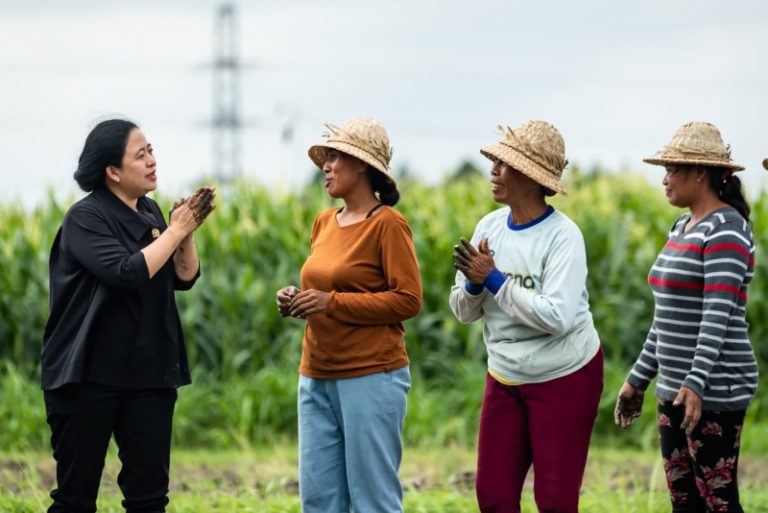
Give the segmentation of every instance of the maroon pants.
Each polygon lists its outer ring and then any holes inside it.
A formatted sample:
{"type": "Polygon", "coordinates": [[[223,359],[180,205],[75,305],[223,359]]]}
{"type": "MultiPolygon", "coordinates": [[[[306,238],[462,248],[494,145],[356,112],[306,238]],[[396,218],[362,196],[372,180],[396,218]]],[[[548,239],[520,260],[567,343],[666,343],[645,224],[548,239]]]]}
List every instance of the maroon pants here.
{"type": "Polygon", "coordinates": [[[591,433],[596,417],[603,386],[603,356],[602,348],[588,364],[572,374],[543,383],[507,386],[487,376],[480,423],[476,490],[479,507],[482,513],[519,513],[522,487],[530,466],[534,468],[534,497],[540,513],[576,513],[591,433]]]}

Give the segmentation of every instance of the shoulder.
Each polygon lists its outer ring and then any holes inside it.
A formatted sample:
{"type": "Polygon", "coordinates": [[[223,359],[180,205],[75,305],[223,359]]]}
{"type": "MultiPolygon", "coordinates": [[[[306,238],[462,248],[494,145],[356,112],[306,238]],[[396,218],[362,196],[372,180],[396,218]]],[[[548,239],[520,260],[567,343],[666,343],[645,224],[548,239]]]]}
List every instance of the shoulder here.
{"type": "Polygon", "coordinates": [[[97,210],[101,209],[102,206],[95,194],[92,192],[87,195],[76,202],[70,207],[70,212],[74,211],[91,210],[95,209],[97,210]]]}
{"type": "Polygon", "coordinates": [[[107,210],[91,192],[90,194],[73,204],[68,210],[63,218],[60,230],[60,243],[62,251],[66,253],[73,244],[81,245],[85,243],[84,234],[103,231],[110,221],[107,210]]]}
{"type": "Polygon", "coordinates": [[[736,229],[745,233],[751,232],[751,229],[747,220],[743,218],[739,212],[734,207],[727,207],[712,214],[713,229],[724,229],[722,228],[736,229]]]}
{"type": "Polygon", "coordinates": [[[386,225],[398,226],[408,226],[408,222],[402,213],[390,206],[386,206],[380,207],[380,212],[375,217],[377,220],[386,225]]]}
{"type": "Polygon", "coordinates": [[[491,212],[482,217],[477,224],[476,230],[483,230],[500,225],[506,227],[509,214],[509,208],[505,206],[491,212]]]}
{"type": "Polygon", "coordinates": [[[318,213],[315,218],[313,224],[316,226],[325,224],[335,216],[336,212],[338,212],[339,207],[333,207],[324,210],[318,213]]]}
{"type": "Polygon", "coordinates": [[[399,238],[403,236],[412,237],[412,232],[406,218],[397,210],[390,206],[379,207],[380,212],[375,214],[368,225],[368,231],[375,233],[384,238],[391,237],[399,238]]]}
{"type": "Polygon", "coordinates": [[[578,240],[582,240],[583,236],[580,228],[573,220],[560,210],[555,209],[555,210],[541,225],[546,231],[549,234],[554,238],[573,238],[578,240]]]}
{"type": "Polygon", "coordinates": [[[73,204],[66,213],[64,219],[65,224],[79,219],[97,216],[98,217],[103,217],[106,210],[94,195],[92,192],[86,196],[73,204]]]}
{"type": "Polygon", "coordinates": [[[708,221],[709,225],[705,233],[707,241],[717,238],[722,240],[725,237],[734,239],[748,246],[753,246],[753,235],[752,230],[747,220],[743,218],[735,208],[729,207],[717,211],[713,213],[708,221]]]}

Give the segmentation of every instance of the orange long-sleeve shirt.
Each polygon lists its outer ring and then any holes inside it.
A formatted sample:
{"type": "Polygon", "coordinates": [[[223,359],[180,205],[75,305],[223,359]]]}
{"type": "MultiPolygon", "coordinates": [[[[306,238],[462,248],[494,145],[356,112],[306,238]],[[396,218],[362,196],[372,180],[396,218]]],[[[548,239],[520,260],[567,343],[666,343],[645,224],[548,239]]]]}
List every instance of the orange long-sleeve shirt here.
{"type": "Polygon", "coordinates": [[[390,207],[383,207],[379,213],[357,223],[342,227],[336,220],[337,207],[321,212],[314,221],[311,236],[311,252],[301,271],[302,290],[314,289],[331,293],[326,314],[309,315],[302,344],[301,374],[314,378],[348,378],[401,368],[409,363],[405,347],[403,322],[419,313],[422,302],[421,280],[410,228],[402,214],[390,207]]]}

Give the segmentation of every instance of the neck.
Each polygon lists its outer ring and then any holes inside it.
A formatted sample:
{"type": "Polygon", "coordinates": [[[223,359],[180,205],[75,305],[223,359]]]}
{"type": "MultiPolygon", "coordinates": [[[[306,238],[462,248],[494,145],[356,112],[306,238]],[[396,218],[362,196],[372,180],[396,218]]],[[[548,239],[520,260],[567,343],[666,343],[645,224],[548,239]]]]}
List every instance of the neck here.
{"type": "Polygon", "coordinates": [[[512,215],[512,222],[516,225],[525,224],[534,220],[543,215],[546,211],[548,206],[543,196],[539,194],[526,197],[509,204],[512,215]]]}
{"type": "Polygon", "coordinates": [[[132,197],[128,195],[113,184],[108,182],[107,187],[110,191],[129,207],[135,211],[137,211],[137,197],[132,197]]]}
{"type": "Polygon", "coordinates": [[[690,205],[691,219],[694,223],[697,222],[705,217],[715,210],[729,206],[728,204],[722,201],[722,199],[710,190],[707,193],[703,194],[690,205]]]}
{"type": "Polygon", "coordinates": [[[377,204],[380,203],[376,198],[372,190],[368,187],[358,187],[358,188],[345,197],[343,199],[345,204],[344,209],[345,213],[352,214],[362,214],[366,213],[377,204]]]}

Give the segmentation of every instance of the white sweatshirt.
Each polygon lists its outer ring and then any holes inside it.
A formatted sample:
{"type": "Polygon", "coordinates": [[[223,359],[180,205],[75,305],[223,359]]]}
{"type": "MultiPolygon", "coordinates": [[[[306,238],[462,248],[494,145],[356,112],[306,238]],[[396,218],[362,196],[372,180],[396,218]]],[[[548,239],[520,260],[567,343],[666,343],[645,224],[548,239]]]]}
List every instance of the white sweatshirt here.
{"type": "Polygon", "coordinates": [[[599,338],[592,321],[586,287],[587,265],[583,238],[578,226],[565,215],[551,207],[539,218],[524,225],[512,225],[510,208],[504,207],[486,215],[478,224],[471,241],[475,248],[482,238],[487,238],[497,269],[486,280],[482,287],[468,283],[462,272],[457,272],[455,285],[451,288],[450,307],[462,324],[484,319],[484,340],[487,349],[489,371],[507,381],[523,383],[539,383],[566,376],[586,365],[596,354],[599,348],[599,338]]]}

